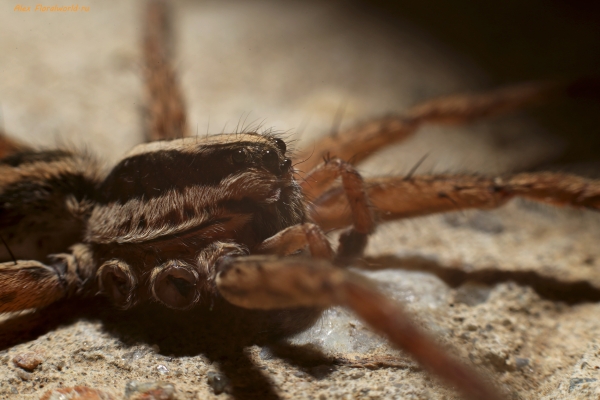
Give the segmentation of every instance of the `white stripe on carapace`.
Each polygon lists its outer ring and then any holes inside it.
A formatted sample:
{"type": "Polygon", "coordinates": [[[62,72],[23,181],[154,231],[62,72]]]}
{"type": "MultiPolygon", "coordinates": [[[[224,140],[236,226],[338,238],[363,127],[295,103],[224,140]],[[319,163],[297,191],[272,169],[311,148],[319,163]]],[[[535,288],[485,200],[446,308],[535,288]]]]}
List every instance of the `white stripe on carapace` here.
{"type": "Polygon", "coordinates": [[[174,150],[184,153],[188,153],[192,154],[198,151],[199,146],[206,146],[217,145],[240,142],[251,142],[272,144],[272,140],[268,136],[257,133],[238,133],[236,134],[223,134],[204,136],[189,137],[185,138],[167,141],[158,141],[141,144],[133,148],[124,158],[155,152],[174,150]]]}

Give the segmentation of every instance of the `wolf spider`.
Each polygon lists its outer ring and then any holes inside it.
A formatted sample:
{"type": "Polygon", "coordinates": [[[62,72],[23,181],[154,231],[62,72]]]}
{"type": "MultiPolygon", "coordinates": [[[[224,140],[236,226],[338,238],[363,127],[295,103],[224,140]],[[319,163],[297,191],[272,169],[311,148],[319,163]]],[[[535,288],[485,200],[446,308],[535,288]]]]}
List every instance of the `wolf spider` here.
{"type": "Polygon", "coordinates": [[[2,135],[0,143],[0,236],[5,245],[0,256],[0,313],[45,307],[61,299],[88,297],[101,293],[123,310],[141,303],[156,302],[173,309],[211,307],[215,301],[223,301],[240,309],[287,310],[283,318],[272,320],[269,328],[283,337],[312,325],[323,309],[335,305],[347,306],[369,325],[434,373],[472,399],[499,399],[503,396],[470,368],[450,356],[411,320],[400,305],[382,295],[369,280],[347,269],[361,256],[378,222],[470,208],[488,209],[498,207],[517,196],[552,204],[600,210],[600,182],[560,173],[525,173],[493,178],[460,175],[408,176],[363,179],[354,166],[376,150],[412,135],[423,124],[462,123],[514,110],[556,94],[572,93],[578,86],[547,83],[523,84],[479,95],[456,96],[434,100],[411,109],[404,115],[379,118],[318,141],[311,150],[290,159],[285,141],[276,135],[248,132],[200,137],[187,137],[185,108],[168,58],[166,9],[162,2],[149,3],[144,50],[147,67],[146,79],[150,101],[146,143],[136,147],[105,175],[88,155],[62,150],[36,151],[2,135]],[[323,231],[342,230],[335,251],[323,231]],[[299,179],[293,163],[301,160],[308,173],[299,179]]]}

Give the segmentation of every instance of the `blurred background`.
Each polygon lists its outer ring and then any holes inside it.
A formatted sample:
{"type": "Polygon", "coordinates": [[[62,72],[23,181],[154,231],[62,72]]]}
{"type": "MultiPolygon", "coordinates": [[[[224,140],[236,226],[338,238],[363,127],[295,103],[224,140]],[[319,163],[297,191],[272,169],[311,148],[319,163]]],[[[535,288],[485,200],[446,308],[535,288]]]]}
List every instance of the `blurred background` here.
{"type": "MultiPolygon", "coordinates": [[[[444,1],[347,0],[317,1],[200,1],[184,0],[174,2],[175,67],[179,73],[189,110],[191,128],[197,133],[215,133],[258,124],[295,135],[303,144],[315,136],[329,131],[339,109],[345,108],[342,126],[390,112],[400,112],[412,105],[435,96],[486,88],[533,79],[568,78],[596,75],[600,62],[600,16],[598,2],[551,0],[480,2],[474,0],[444,1]]],[[[140,48],[143,1],[84,1],[90,12],[66,13],[16,12],[9,1],[0,10],[0,48],[4,57],[0,74],[0,109],[5,130],[43,147],[66,143],[90,147],[112,162],[141,139],[141,116],[145,100],[141,84],[143,75],[140,48]]],[[[552,134],[541,141],[548,145],[552,138],[561,137],[563,143],[552,142],[553,150],[541,157],[565,164],[596,159],[600,144],[600,113],[597,101],[557,101],[531,111],[539,127],[516,125],[509,129],[500,122],[494,141],[510,142],[535,137],[540,128],[552,134]]],[[[537,161],[515,165],[511,168],[526,168],[542,163],[535,144],[526,153],[537,161]]],[[[483,166],[476,160],[467,160],[459,168],[479,171],[483,166]]],[[[506,170],[504,163],[493,158],[494,171],[506,170]]],[[[524,158],[509,143],[504,152],[515,151],[515,159],[524,158]]],[[[408,154],[408,165],[415,161],[408,154]]],[[[479,133],[480,141],[488,134],[479,133]]],[[[497,129],[490,125],[483,130],[497,129]]]]}
{"type": "MultiPolygon", "coordinates": [[[[405,18],[475,63],[489,74],[495,83],[507,83],[529,79],[593,76],[600,74],[600,2],[587,0],[546,0],[487,2],[473,0],[441,1],[433,0],[415,1],[375,0],[367,3],[394,18],[405,18]]],[[[553,104],[532,112],[537,120],[567,140],[568,145],[560,160],[571,162],[587,159],[597,160],[600,147],[600,109],[597,103],[574,101],[553,104]]]]}

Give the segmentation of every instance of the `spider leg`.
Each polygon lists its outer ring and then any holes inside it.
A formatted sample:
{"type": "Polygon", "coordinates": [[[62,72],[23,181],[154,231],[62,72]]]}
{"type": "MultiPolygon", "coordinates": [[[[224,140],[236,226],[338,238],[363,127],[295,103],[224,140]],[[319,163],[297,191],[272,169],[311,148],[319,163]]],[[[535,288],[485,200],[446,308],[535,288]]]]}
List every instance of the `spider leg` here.
{"type": "Polygon", "coordinates": [[[145,131],[146,141],[174,139],[186,136],[188,131],[185,104],[177,81],[175,72],[170,62],[171,36],[171,27],[169,23],[169,8],[166,2],[158,0],[148,1],[145,17],[144,43],[143,48],[145,63],[145,78],[148,95],[147,116],[145,131]]]}
{"type": "Polygon", "coordinates": [[[76,291],[84,284],[93,284],[93,264],[88,246],[74,243],[81,241],[85,228],[85,221],[91,211],[101,175],[95,163],[88,156],[61,150],[37,151],[29,150],[7,156],[0,164],[0,238],[4,246],[0,248],[0,260],[14,260],[9,262],[0,263],[0,313],[46,306],[76,291]],[[51,253],[63,253],[51,256],[52,262],[48,265],[41,262],[51,253]],[[63,254],[68,248],[71,254],[63,254]]]}
{"type": "Polygon", "coordinates": [[[65,290],[57,271],[51,267],[35,261],[17,261],[16,263],[8,262],[0,264],[0,312],[7,312],[16,311],[47,306],[65,296],[65,290]]]}
{"type": "Polygon", "coordinates": [[[332,184],[337,178],[341,176],[343,190],[352,218],[352,227],[341,234],[339,240],[339,245],[336,257],[336,263],[345,264],[362,254],[366,246],[368,237],[375,229],[375,220],[363,179],[355,168],[349,162],[337,159],[325,159],[325,162],[312,170],[301,184],[305,197],[309,199],[316,198],[332,184]]]}
{"type": "Polygon", "coordinates": [[[303,163],[303,170],[311,170],[329,153],[346,160],[352,160],[353,165],[360,162],[383,147],[403,140],[412,135],[424,124],[463,124],[487,117],[508,113],[548,99],[566,92],[572,94],[570,88],[575,85],[565,85],[549,82],[533,82],[510,86],[481,94],[470,94],[449,96],[431,100],[409,109],[407,113],[402,116],[396,115],[390,115],[368,121],[334,135],[325,136],[319,140],[305,152],[299,155],[297,159],[304,159],[312,156],[303,163]]]}
{"type": "Polygon", "coordinates": [[[78,291],[82,286],[91,282],[91,280],[82,278],[92,274],[87,262],[85,246],[74,246],[74,254],[61,254],[53,256],[53,262],[49,265],[33,260],[22,260],[0,263],[0,313],[19,311],[28,309],[45,307],[57,301],[78,291]]]}
{"type": "Polygon", "coordinates": [[[280,256],[290,255],[298,251],[308,247],[313,258],[332,260],[333,256],[333,252],[329,243],[323,232],[317,225],[310,223],[306,223],[288,227],[262,242],[256,250],[256,254],[272,254],[280,256]]]}
{"type": "Polygon", "coordinates": [[[336,268],[330,263],[324,260],[314,260],[298,257],[279,258],[272,256],[251,256],[225,259],[218,267],[219,271],[216,280],[217,288],[226,300],[235,305],[250,309],[277,309],[299,307],[328,307],[334,305],[340,305],[350,308],[374,329],[384,335],[396,346],[406,351],[424,367],[456,387],[469,399],[501,399],[501,395],[486,383],[470,368],[457,361],[414,323],[400,304],[389,299],[379,292],[370,281],[346,270],[336,268]]]}
{"type": "MultiPolygon", "coordinates": [[[[490,178],[475,176],[453,175],[418,176],[407,179],[400,177],[366,179],[367,192],[380,220],[391,220],[471,208],[490,209],[499,207],[512,198],[518,196],[536,201],[555,205],[600,210],[600,181],[568,174],[548,172],[521,173],[505,177],[490,178]]],[[[343,187],[338,185],[332,188],[314,201],[311,218],[324,230],[341,228],[351,225],[353,221],[343,187]]]]}

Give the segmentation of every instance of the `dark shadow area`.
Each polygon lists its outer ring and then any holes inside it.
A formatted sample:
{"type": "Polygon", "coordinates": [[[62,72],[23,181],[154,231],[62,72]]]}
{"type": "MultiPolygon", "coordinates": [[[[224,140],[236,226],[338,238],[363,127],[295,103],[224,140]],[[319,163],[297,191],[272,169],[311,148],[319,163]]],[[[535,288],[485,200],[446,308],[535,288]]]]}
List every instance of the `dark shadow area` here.
{"type": "MultiPolygon", "coordinates": [[[[128,346],[144,343],[149,346],[158,345],[163,356],[175,357],[203,355],[209,359],[216,369],[228,379],[228,391],[235,399],[279,399],[267,374],[254,364],[248,353],[247,346],[268,344],[277,349],[284,348],[276,344],[284,337],[304,329],[313,324],[321,312],[311,309],[301,309],[271,312],[243,310],[218,300],[211,309],[198,309],[181,312],[153,304],[138,307],[132,310],[122,311],[116,310],[102,297],[91,299],[74,299],[57,303],[44,309],[14,316],[0,323],[0,350],[6,350],[18,344],[28,342],[63,325],[71,324],[80,319],[100,321],[104,330],[128,346]]],[[[290,345],[287,350],[280,353],[292,364],[307,367],[333,362],[313,349],[295,349],[290,345]],[[309,359],[315,361],[307,363],[309,359]]]]}
{"type": "Polygon", "coordinates": [[[94,299],[81,299],[77,301],[60,301],[46,308],[42,309],[15,315],[6,320],[0,322],[0,351],[6,350],[16,345],[33,340],[46,333],[62,325],[70,324],[81,318],[96,315],[102,310],[110,306],[106,300],[98,298],[94,299]]]}
{"type": "MultiPolygon", "coordinates": [[[[270,400],[279,398],[268,378],[255,366],[250,358],[242,349],[236,348],[232,348],[229,354],[224,354],[220,355],[219,367],[221,371],[230,381],[230,394],[236,399],[265,399],[270,400]]],[[[212,359],[213,354],[210,353],[206,355],[212,359]]]]}
{"type": "Polygon", "coordinates": [[[308,344],[304,345],[292,345],[288,343],[279,341],[263,348],[261,352],[261,358],[266,359],[275,358],[283,359],[289,364],[303,370],[313,378],[319,380],[327,378],[335,370],[337,366],[344,363],[339,360],[324,354],[318,349],[312,345],[308,344]]]}
{"type": "Polygon", "coordinates": [[[312,324],[320,314],[317,310],[301,309],[271,312],[243,310],[217,300],[211,309],[202,308],[186,311],[175,311],[156,304],[145,305],[126,312],[105,312],[100,316],[105,330],[129,345],[142,342],[149,345],[158,344],[161,354],[178,357],[204,354],[229,381],[229,392],[235,399],[277,399],[278,397],[267,374],[263,373],[250,359],[246,349],[250,345],[261,345],[278,342],[281,338],[304,329],[312,324]]]}
{"type": "Polygon", "coordinates": [[[600,289],[585,281],[566,282],[550,277],[544,276],[534,271],[504,271],[492,268],[481,269],[476,271],[467,272],[455,266],[441,264],[428,258],[416,256],[403,257],[389,256],[365,258],[366,265],[361,269],[378,270],[391,268],[409,271],[415,271],[431,273],[445,282],[449,287],[456,288],[467,283],[477,283],[487,285],[493,285],[505,282],[514,282],[520,285],[531,287],[541,297],[549,300],[564,302],[571,305],[589,302],[600,302],[600,289]]]}
{"type": "MultiPolygon", "coordinates": [[[[568,79],[600,75],[600,2],[585,0],[545,0],[486,2],[475,0],[377,0],[368,2],[360,0],[351,3],[362,8],[379,12],[382,20],[396,25],[399,21],[408,21],[422,29],[425,33],[479,65],[489,76],[494,85],[541,79],[568,79]]],[[[556,101],[534,110],[532,114],[542,125],[565,140],[568,148],[556,162],[563,163],[597,160],[600,147],[600,135],[596,134],[600,126],[600,105],[596,102],[573,100],[556,101]]]]}
{"type": "Polygon", "coordinates": [[[374,370],[384,368],[405,369],[414,372],[423,370],[417,363],[409,362],[405,359],[387,355],[375,354],[359,357],[355,355],[350,358],[346,358],[337,356],[333,357],[324,354],[312,344],[300,345],[294,345],[284,342],[277,342],[273,344],[270,344],[261,351],[261,358],[264,359],[276,358],[285,360],[289,364],[301,369],[316,379],[323,379],[327,377],[340,366],[362,369],[369,369],[374,370]]]}
{"type": "Polygon", "coordinates": [[[304,345],[291,345],[285,342],[277,342],[269,345],[267,348],[271,355],[284,360],[297,367],[305,369],[309,369],[320,366],[332,366],[336,364],[337,360],[324,354],[314,346],[308,344],[304,345]]]}

